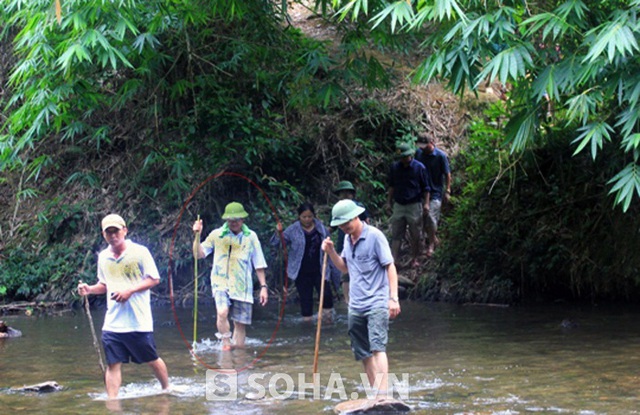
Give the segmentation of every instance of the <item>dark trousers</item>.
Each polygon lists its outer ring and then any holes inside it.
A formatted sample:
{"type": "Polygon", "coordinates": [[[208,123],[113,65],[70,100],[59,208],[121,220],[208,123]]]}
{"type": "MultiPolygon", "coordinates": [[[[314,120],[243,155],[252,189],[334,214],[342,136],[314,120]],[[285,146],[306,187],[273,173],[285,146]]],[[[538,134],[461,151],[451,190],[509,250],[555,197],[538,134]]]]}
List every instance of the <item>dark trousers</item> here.
{"type": "MultiPolygon", "coordinates": [[[[313,315],[313,310],[314,302],[313,297],[314,287],[317,292],[319,297],[321,286],[321,272],[303,272],[302,269],[295,281],[295,283],[300,300],[301,314],[304,317],[308,317],[313,315]]],[[[329,282],[325,281],[323,308],[325,309],[329,309],[333,308],[333,300],[330,280],[329,282]]]]}

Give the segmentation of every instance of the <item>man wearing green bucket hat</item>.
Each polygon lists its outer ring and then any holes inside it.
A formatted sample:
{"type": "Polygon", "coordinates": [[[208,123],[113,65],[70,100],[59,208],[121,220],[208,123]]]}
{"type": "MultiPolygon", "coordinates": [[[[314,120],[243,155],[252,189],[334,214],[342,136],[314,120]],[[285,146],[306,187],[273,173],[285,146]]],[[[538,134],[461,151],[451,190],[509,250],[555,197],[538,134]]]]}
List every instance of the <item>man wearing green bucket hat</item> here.
{"type": "Polygon", "coordinates": [[[249,216],[241,203],[231,202],[226,206],[222,219],[227,220],[223,226],[212,231],[202,244],[198,236],[203,228],[202,219],[198,220],[193,224],[193,229],[196,234],[193,247],[199,258],[203,258],[213,252],[214,256],[211,274],[211,284],[217,312],[217,337],[221,339],[223,350],[230,350],[232,346],[232,339],[236,347],[244,347],[246,335],[246,326],[251,324],[253,298],[253,269],[255,269],[260,285],[259,301],[262,306],[266,305],[268,300],[268,292],[266,282],[265,270],[267,266],[258,236],[244,224],[244,219],[249,216]],[[232,337],[229,318],[234,321],[234,329],[232,337]]]}
{"type": "Polygon", "coordinates": [[[334,265],[341,271],[350,275],[350,292],[348,324],[352,350],[357,360],[362,360],[370,385],[374,385],[380,375],[378,391],[379,396],[386,395],[388,383],[388,361],[386,351],[388,336],[389,318],[394,318],[401,312],[398,297],[398,278],[388,241],[380,230],[361,221],[358,216],[365,210],[350,200],[340,200],[333,208],[331,226],[338,226],[345,234],[344,247],[341,253],[337,252],[331,239],[327,238],[323,241],[322,248],[329,256],[334,265]]]}
{"type": "MultiPolygon", "coordinates": [[[[339,182],[333,192],[333,193],[337,195],[339,200],[348,199],[352,200],[359,206],[364,208],[363,204],[355,199],[356,193],[356,189],[353,184],[349,181],[344,180],[339,182]]],[[[340,283],[341,282],[344,300],[348,305],[349,301],[349,274],[342,274],[340,283]]],[[[336,248],[338,252],[341,252],[343,247],[344,233],[339,227],[336,243],[336,248]]],[[[370,217],[368,211],[364,210],[359,216],[361,220],[367,223],[370,223],[370,217]]]]}

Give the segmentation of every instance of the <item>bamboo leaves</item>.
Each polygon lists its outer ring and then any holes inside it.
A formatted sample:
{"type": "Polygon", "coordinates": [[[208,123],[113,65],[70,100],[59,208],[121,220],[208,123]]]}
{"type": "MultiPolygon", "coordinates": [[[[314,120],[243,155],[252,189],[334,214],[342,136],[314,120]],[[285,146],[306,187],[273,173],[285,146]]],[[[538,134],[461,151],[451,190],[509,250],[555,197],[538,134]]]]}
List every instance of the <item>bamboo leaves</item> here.
{"type": "Polygon", "coordinates": [[[614,130],[610,125],[604,122],[598,122],[589,124],[578,129],[579,135],[572,143],[577,143],[578,145],[573,155],[580,153],[586,146],[590,145],[592,159],[595,159],[599,150],[601,150],[605,141],[611,141],[611,134],[614,130]]]}
{"type": "Polygon", "coordinates": [[[640,132],[640,75],[640,27],[638,16],[640,0],[621,2],[585,2],[581,0],[560,0],[534,4],[518,2],[480,2],[472,0],[367,1],[367,7],[356,8],[359,0],[345,2],[334,0],[334,7],[363,15],[371,11],[370,25],[374,28],[388,27],[391,33],[402,31],[421,37],[425,58],[414,68],[413,81],[426,83],[436,78],[447,79],[452,90],[461,95],[467,87],[474,89],[485,83],[495,80],[510,87],[508,105],[512,110],[505,135],[513,150],[522,150],[534,144],[546,134],[561,126],[573,132],[574,155],[588,150],[593,159],[610,143],[619,143],[620,159],[627,161],[632,154],[633,163],[617,173],[612,181],[617,203],[626,211],[633,195],[640,196],[640,188],[636,187],[638,136],[640,132]],[[541,104],[555,109],[552,122],[548,111],[540,111],[541,104]],[[551,127],[543,131],[542,126],[551,127]]]}
{"type": "Polygon", "coordinates": [[[402,26],[412,20],[414,16],[413,9],[410,3],[404,0],[399,0],[388,4],[387,6],[371,19],[373,24],[373,28],[375,28],[389,17],[391,21],[390,26],[391,33],[394,33],[398,24],[402,26]]]}
{"type": "Polygon", "coordinates": [[[609,193],[615,195],[615,205],[621,204],[624,211],[628,210],[635,195],[640,193],[640,166],[638,165],[637,152],[636,154],[636,158],[633,162],[626,165],[624,169],[620,172],[607,183],[613,186],[612,187],[609,193]]]}
{"type": "Polygon", "coordinates": [[[609,63],[613,63],[617,57],[624,57],[635,54],[639,49],[637,40],[635,36],[638,34],[639,29],[635,20],[635,12],[632,16],[628,13],[620,13],[616,19],[602,24],[586,33],[587,42],[593,44],[584,58],[585,62],[592,63],[604,54],[609,63]],[[634,28],[636,33],[634,35],[634,28]]]}
{"type": "Polygon", "coordinates": [[[518,79],[526,76],[529,70],[533,66],[533,62],[530,51],[526,44],[516,45],[512,47],[504,49],[495,56],[485,67],[480,76],[481,79],[493,79],[498,78],[504,85],[512,79],[518,79]]]}

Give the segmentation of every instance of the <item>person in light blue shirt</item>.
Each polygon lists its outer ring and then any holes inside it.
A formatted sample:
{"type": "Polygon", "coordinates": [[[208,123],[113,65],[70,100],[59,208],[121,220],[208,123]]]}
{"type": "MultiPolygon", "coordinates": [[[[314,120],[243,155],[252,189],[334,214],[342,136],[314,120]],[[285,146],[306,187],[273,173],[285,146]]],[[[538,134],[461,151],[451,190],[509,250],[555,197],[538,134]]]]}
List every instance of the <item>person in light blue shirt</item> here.
{"type": "MultiPolygon", "coordinates": [[[[354,201],[359,206],[366,209],[359,217],[362,221],[368,224],[370,223],[370,215],[363,204],[356,200],[356,189],[353,184],[349,181],[344,180],[339,182],[334,191],[332,192],[338,196],[338,200],[349,199],[354,201]]],[[[342,290],[345,303],[349,305],[349,274],[345,273],[341,277],[342,290]]],[[[336,243],[336,248],[338,252],[342,252],[344,238],[345,234],[339,227],[336,243]]]]}
{"type": "Polygon", "coordinates": [[[398,278],[388,241],[380,230],[361,221],[358,216],[365,210],[349,199],[340,201],[333,207],[331,226],[339,226],[345,234],[343,251],[339,254],[330,238],[323,240],[322,248],[329,256],[334,265],[342,272],[348,272],[350,276],[349,329],[352,350],[356,359],[362,361],[370,385],[378,384],[378,397],[386,396],[388,383],[388,361],[386,351],[386,346],[388,339],[388,319],[399,316],[400,308],[398,296],[398,278]]]}

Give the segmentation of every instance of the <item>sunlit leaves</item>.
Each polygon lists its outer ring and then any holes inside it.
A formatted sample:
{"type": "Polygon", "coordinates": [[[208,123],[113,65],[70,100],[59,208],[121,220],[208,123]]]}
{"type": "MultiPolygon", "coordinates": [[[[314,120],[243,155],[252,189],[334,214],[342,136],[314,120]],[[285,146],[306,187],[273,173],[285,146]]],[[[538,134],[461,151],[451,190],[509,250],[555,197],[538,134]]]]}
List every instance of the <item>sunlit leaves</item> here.
{"type": "Polygon", "coordinates": [[[435,51],[431,55],[422,61],[414,71],[413,77],[413,81],[417,83],[422,83],[426,84],[443,72],[444,67],[446,63],[446,51],[435,51]]]}
{"type": "Polygon", "coordinates": [[[435,17],[440,21],[451,18],[456,16],[462,20],[467,20],[466,16],[464,12],[456,0],[435,0],[435,17]]]}
{"type": "Polygon", "coordinates": [[[623,147],[625,151],[629,152],[634,151],[634,152],[640,150],[640,133],[634,133],[629,135],[625,136],[621,143],[622,148],[623,147]]]}
{"type": "MultiPolygon", "coordinates": [[[[71,137],[78,128],[71,128],[71,124],[83,119],[83,111],[91,112],[92,108],[103,103],[97,96],[97,88],[116,72],[105,72],[101,75],[102,83],[74,81],[75,76],[80,79],[96,73],[97,68],[116,71],[132,67],[128,54],[132,51],[129,36],[137,33],[133,16],[140,5],[137,1],[106,2],[90,0],[60,3],[63,12],[60,23],[50,24],[51,2],[35,2],[23,3],[16,0],[3,3],[3,12],[11,16],[12,25],[23,28],[15,38],[15,51],[19,59],[10,78],[15,95],[8,105],[10,115],[7,120],[6,132],[20,136],[14,141],[17,145],[10,157],[18,157],[22,149],[33,146],[35,142],[52,132],[61,132],[64,137],[71,137]],[[71,106],[70,99],[75,100],[71,106]]],[[[2,157],[9,159],[6,153],[2,157]]]]}
{"type": "MultiPolygon", "coordinates": [[[[495,19],[492,14],[483,14],[471,20],[467,23],[460,21],[455,24],[462,29],[462,34],[463,38],[466,38],[478,36],[489,38],[495,19]]],[[[444,39],[446,40],[450,40],[456,35],[458,31],[451,30],[444,39]]]]}
{"type": "Polygon", "coordinates": [[[556,10],[557,15],[566,20],[572,23],[578,22],[582,22],[584,23],[587,16],[588,8],[585,3],[581,0],[569,0],[560,3],[556,10]]]}
{"type": "Polygon", "coordinates": [[[590,146],[592,159],[595,159],[599,150],[601,150],[605,141],[611,141],[611,134],[614,130],[610,125],[605,122],[598,122],[589,124],[578,129],[580,135],[571,143],[579,143],[575,151],[574,150],[574,155],[580,153],[585,147],[590,146]]]}
{"type": "Polygon", "coordinates": [[[493,79],[497,77],[504,85],[511,79],[517,79],[525,77],[529,68],[534,64],[529,49],[526,45],[520,45],[516,44],[499,52],[485,67],[481,74],[481,78],[493,79]]]}
{"type": "MultiPolygon", "coordinates": [[[[633,108],[627,108],[617,116],[618,120],[614,127],[620,128],[623,136],[623,142],[627,142],[630,136],[634,134],[638,129],[639,124],[640,126],[640,113],[637,109],[633,108]]],[[[625,151],[631,150],[633,148],[627,147],[625,151]]],[[[634,140],[629,140],[632,142],[634,140]]]]}
{"type": "Polygon", "coordinates": [[[85,61],[91,61],[89,52],[86,47],[80,44],[74,44],[69,47],[60,57],[57,62],[60,67],[66,72],[76,64],[85,61]]]}
{"type": "Polygon", "coordinates": [[[373,28],[377,27],[381,23],[388,18],[390,19],[390,29],[393,34],[396,30],[396,25],[404,25],[410,22],[414,17],[413,9],[410,3],[405,0],[400,0],[389,3],[383,10],[381,10],[378,14],[372,18],[373,28]]]}
{"type": "Polygon", "coordinates": [[[637,161],[629,164],[607,183],[613,185],[609,193],[611,194],[615,194],[615,205],[622,205],[623,211],[627,211],[635,195],[640,194],[640,165],[638,165],[637,161]]]}
{"type": "Polygon", "coordinates": [[[569,23],[563,18],[551,12],[535,15],[523,22],[524,25],[530,25],[528,32],[530,35],[542,32],[542,39],[545,40],[549,38],[554,41],[570,29],[569,23]]]}
{"type": "Polygon", "coordinates": [[[133,47],[138,53],[142,53],[145,47],[150,47],[148,48],[154,49],[158,47],[160,43],[156,36],[150,33],[146,32],[147,33],[142,33],[137,36],[133,42],[133,47]]]}
{"type": "Polygon", "coordinates": [[[338,10],[338,13],[342,19],[343,19],[349,16],[355,21],[357,21],[360,14],[360,12],[367,14],[369,9],[368,0],[351,0],[345,1],[337,0],[333,0],[333,7],[338,10]]]}
{"type": "Polygon", "coordinates": [[[586,124],[591,114],[595,114],[599,98],[598,94],[592,94],[590,90],[587,90],[580,94],[572,97],[567,100],[568,112],[567,110],[568,122],[571,123],[578,120],[582,124],[586,124]]]}
{"type": "Polygon", "coordinates": [[[591,63],[605,54],[607,59],[611,64],[617,56],[625,57],[631,55],[639,50],[638,43],[634,33],[639,31],[637,24],[625,14],[621,14],[616,20],[604,23],[588,32],[585,37],[589,42],[594,41],[584,60],[591,63]]]}

